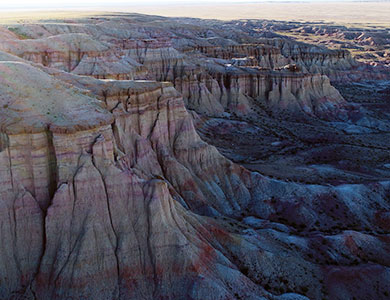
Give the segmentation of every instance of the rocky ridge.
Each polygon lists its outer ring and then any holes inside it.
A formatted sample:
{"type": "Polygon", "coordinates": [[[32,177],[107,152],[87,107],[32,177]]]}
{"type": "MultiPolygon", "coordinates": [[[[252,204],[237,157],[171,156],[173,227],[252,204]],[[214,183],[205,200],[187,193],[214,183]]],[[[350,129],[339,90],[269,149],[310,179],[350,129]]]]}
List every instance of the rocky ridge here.
{"type": "MultiPolygon", "coordinates": [[[[332,100],[340,104],[340,98],[332,88],[326,79],[319,78],[316,73],[333,77],[341,77],[357,68],[357,64],[346,51],[329,50],[306,44],[298,44],[287,40],[271,38],[265,39],[258,39],[236,29],[228,37],[223,30],[214,31],[207,29],[207,23],[201,27],[189,24],[179,28],[175,22],[165,24],[161,18],[147,19],[136,16],[132,17],[98,21],[93,25],[72,24],[41,24],[9,27],[15,33],[32,38],[23,40],[13,40],[4,44],[2,50],[34,62],[80,75],[87,75],[99,78],[126,79],[146,79],[162,81],[171,81],[183,95],[188,106],[202,113],[219,114],[228,109],[249,111],[248,97],[271,103],[272,110],[278,109],[272,103],[278,102],[278,94],[287,94],[290,100],[295,99],[288,104],[294,114],[296,110],[314,114],[312,110],[323,111],[323,107],[310,107],[309,102],[325,99],[331,94],[328,110],[332,110],[332,100]],[[299,71],[297,75],[294,71],[284,72],[283,67],[289,64],[297,64],[299,71]],[[294,95],[298,90],[308,90],[298,96],[294,95]],[[316,81],[321,81],[321,88],[314,87],[316,81]]],[[[337,111],[324,112],[324,118],[328,113],[336,115],[337,111]]]]}
{"type": "MultiPolygon", "coordinates": [[[[344,125],[366,131],[385,162],[386,147],[371,137],[379,132],[385,137],[388,123],[374,118],[359,105],[349,103],[330,83],[326,75],[275,69],[274,57],[261,67],[262,58],[270,48],[283,62],[283,54],[272,47],[231,47],[227,54],[217,48],[200,49],[197,44],[191,55],[174,45],[199,42],[187,36],[196,33],[212,37],[215,33],[199,28],[177,27],[177,20],[159,28],[159,18],[132,15],[93,19],[99,24],[50,24],[19,25],[6,35],[1,48],[7,52],[0,55],[0,184],[0,233],[5,246],[1,248],[0,299],[83,299],[344,299],[348,297],[386,299],[389,288],[388,234],[390,182],[384,170],[381,179],[338,184],[326,182],[307,183],[271,178],[261,170],[251,171],[221,155],[229,148],[208,137],[207,132],[219,137],[217,129],[210,131],[215,121],[225,137],[248,130],[242,137],[256,141],[273,128],[284,143],[294,140],[292,123],[309,139],[317,134],[307,128],[319,128],[324,139],[344,125]],[[255,57],[253,64],[237,66],[228,62],[247,48],[255,57]],[[105,66],[109,74],[74,72],[95,63],[105,66]],[[185,36],[170,43],[156,39],[168,29],[185,36]],[[71,40],[68,48],[48,50],[50,40],[64,40],[64,35],[71,40]],[[14,50],[29,44],[38,45],[34,56],[14,50]],[[73,38],[81,36],[92,43],[93,47],[73,43],[73,38]],[[123,71],[121,61],[131,61],[136,68],[123,71]],[[16,33],[33,39],[8,41],[16,33]],[[157,22],[155,26],[141,26],[134,21],[157,22]],[[46,50],[51,59],[41,60],[46,50]],[[104,39],[94,40],[104,30],[104,39]],[[146,38],[154,38],[149,48],[146,38]],[[257,135],[252,138],[253,128],[257,128],[257,135]],[[216,143],[217,148],[204,141],[216,143]],[[121,66],[117,74],[118,58],[121,66]],[[284,113],[286,120],[278,120],[284,113]]],[[[238,32],[224,33],[224,41],[228,34],[249,42],[250,37],[238,32]]],[[[336,142],[354,143],[337,130],[336,142]]],[[[303,150],[305,141],[297,134],[296,142],[303,150]]]]}

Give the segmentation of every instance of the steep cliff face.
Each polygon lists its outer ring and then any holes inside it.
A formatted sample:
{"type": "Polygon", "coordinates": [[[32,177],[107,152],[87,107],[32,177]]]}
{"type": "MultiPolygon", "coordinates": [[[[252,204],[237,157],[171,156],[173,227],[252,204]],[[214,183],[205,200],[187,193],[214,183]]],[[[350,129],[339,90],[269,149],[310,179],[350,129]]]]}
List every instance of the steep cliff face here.
{"type": "Polygon", "coordinates": [[[183,64],[183,56],[176,50],[168,45],[169,44],[154,40],[146,40],[139,42],[127,39],[121,40],[101,40],[93,35],[72,32],[70,33],[60,34],[42,38],[20,40],[16,38],[12,39],[6,39],[4,43],[0,46],[0,50],[13,54],[21,58],[50,67],[55,68],[80,75],[86,75],[93,76],[97,78],[127,79],[142,78],[152,78],[156,80],[167,80],[173,77],[173,69],[183,64]]]}
{"type": "MultiPolygon", "coordinates": [[[[140,299],[145,298],[149,299],[169,297],[185,298],[190,297],[208,299],[207,290],[214,288],[222,298],[231,296],[232,292],[226,288],[239,281],[241,286],[236,293],[249,296],[263,292],[238,271],[235,266],[213,248],[210,240],[201,235],[203,224],[179,203],[189,203],[198,210],[205,198],[200,191],[208,180],[217,180],[203,172],[205,183],[196,180],[194,165],[180,158],[180,143],[186,143],[186,151],[204,152],[193,144],[204,143],[194,137],[195,133],[178,94],[170,87],[150,82],[139,89],[144,91],[136,94],[114,110],[116,120],[112,130],[115,136],[116,162],[112,159],[114,155],[112,148],[106,146],[107,140],[100,136],[93,145],[91,154],[82,156],[72,182],[61,185],[55,194],[46,218],[46,233],[49,237],[46,243],[46,249],[35,284],[37,294],[44,298],[62,299],[67,296],[82,295],[89,298],[140,299]],[[191,176],[186,177],[186,167],[191,176]],[[100,250],[91,252],[91,247],[100,250]],[[182,174],[177,177],[179,168],[182,174]],[[207,264],[213,264],[212,270],[207,264]],[[193,290],[193,285],[199,285],[193,290]]],[[[114,94],[107,98],[118,96],[114,94]]]]}
{"type": "MultiPolygon", "coordinates": [[[[71,134],[74,138],[74,145],[79,144],[85,147],[90,143],[88,133],[96,128],[108,125],[113,121],[112,116],[103,109],[99,101],[84,95],[76,89],[53,79],[47,74],[21,62],[0,62],[1,98],[0,127],[5,136],[4,151],[9,160],[9,171],[12,176],[12,181],[21,185],[36,198],[42,207],[46,208],[50,198],[56,187],[57,174],[62,179],[62,172],[58,166],[62,164],[62,152],[68,150],[55,147],[54,143],[62,143],[61,134],[71,134]],[[86,132],[82,136],[78,136],[79,131],[86,132]]],[[[63,154],[68,157],[73,151],[63,154]]],[[[71,160],[75,157],[69,157],[64,159],[71,160]]]]}
{"type": "Polygon", "coordinates": [[[12,53],[24,59],[65,70],[69,72],[75,69],[84,56],[95,57],[109,49],[108,46],[101,42],[95,40],[85,34],[74,33],[76,34],[65,34],[36,39],[26,39],[22,40],[16,39],[8,39],[6,43],[2,43],[1,50],[3,51],[12,53]]]}
{"type": "MultiPolygon", "coordinates": [[[[390,184],[383,170],[379,181],[361,180],[358,184],[302,183],[273,179],[232,162],[198,136],[193,121],[216,123],[219,130],[208,132],[216,140],[222,135],[228,136],[233,125],[244,131],[242,139],[262,140],[262,134],[277,132],[278,142],[268,136],[264,140],[277,148],[275,158],[288,154],[294,127],[300,129],[307,140],[296,139],[298,146],[303,147],[305,141],[329,135],[337,141],[342,139],[326,126],[340,126],[350,121],[350,108],[324,75],[282,70],[264,70],[253,65],[271,67],[284,54],[273,46],[237,46],[235,41],[227,42],[227,37],[251,41],[250,37],[232,32],[216,39],[215,33],[187,25],[141,26],[121,16],[120,21],[103,19],[96,24],[44,24],[20,26],[14,32],[38,39],[3,43],[2,48],[19,56],[0,52],[0,239],[0,299],[230,299],[342,299],[349,297],[364,299],[386,299],[389,288],[389,206],[390,184]],[[95,42],[72,70],[66,68],[66,60],[73,57],[63,51],[49,64],[43,63],[39,55],[26,56],[16,45],[32,43],[35,53],[42,53],[40,44],[52,39],[61,40],[75,36],[95,42]],[[255,135],[244,121],[252,116],[253,126],[272,121],[271,126],[258,128],[255,135]],[[188,41],[167,42],[158,37],[168,32],[170,38],[179,34],[188,41]],[[303,116],[311,118],[317,131],[308,131],[303,116]],[[233,59],[254,56],[251,62],[232,64],[233,59]],[[124,80],[132,77],[172,81],[168,82],[124,80]],[[183,54],[177,49],[179,43],[193,49],[183,54]],[[216,45],[222,40],[230,45],[227,52],[216,45]],[[296,116],[292,123],[282,123],[289,115],[296,116]],[[94,51],[95,45],[110,45],[94,51]],[[132,66],[123,70],[124,60],[132,66]],[[197,111],[189,113],[184,105],[197,111]],[[223,116],[213,119],[206,116],[223,116]]],[[[386,143],[376,146],[378,160],[386,161],[386,143]]],[[[83,45],[72,45],[64,49],[88,49],[83,45]]],[[[6,33],[6,39],[17,39],[17,35],[6,33]]],[[[229,146],[238,147],[238,141],[232,140],[229,146]]],[[[352,134],[348,134],[348,143],[353,144],[352,134]]],[[[288,165],[284,163],[282,173],[287,173],[288,165]]],[[[315,155],[329,156],[325,150],[315,155]]],[[[368,136],[374,142],[377,132],[368,136]]],[[[320,173],[324,166],[316,166],[320,173]]]]}
{"type": "MultiPolygon", "coordinates": [[[[328,259],[326,254],[313,256],[310,245],[319,242],[308,234],[310,228],[320,231],[333,230],[334,210],[326,210],[320,217],[316,213],[329,197],[339,205],[353,226],[366,226],[372,230],[381,230],[381,224],[376,221],[378,212],[387,209],[385,198],[389,190],[388,183],[351,188],[297,185],[269,179],[232,163],[198,137],[180,94],[168,83],[125,81],[104,81],[47,69],[56,79],[25,64],[6,62],[2,67],[9,78],[20,78],[29,71],[41,80],[42,87],[56,85],[57,97],[47,96],[45,89],[14,86],[12,91],[24,94],[23,110],[7,88],[2,90],[11,111],[18,107],[24,118],[13,119],[11,131],[1,131],[2,239],[7,242],[0,252],[4,267],[2,274],[1,297],[6,299],[18,295],[33,299],[66,299],[70,297],[93,299],[140,299],[177,298],[209,299],[220,298],[271,299],[288,291],[316,298],[322,294],[321,288],[350,291],[351,284],[330,281],[336,270],[342,276],[351,272],[353,267],[322,269],[321,264],[328,259]],[[67,89],[67,114],[58,121],[54,118],[44,119],[26,106],[41,105],[39,112],[47,105],[46,100],[63,99],[60,92],[72,82],[77,82],[78,88],[67,89]],[[281,290],[278,284],[280,276],[286,282],[281,290]],[[293,243],[298,251],[291,247],[291,232],[295,235],[293,243]],[[301,223],[309,228],[298,234],[301,223]],[[39,120],[25,124],[31,119],[39,120]],[[265,225],[265,218],[271,221],[265,225]]],[[[373,237],[369,247],[363,246],[365,236],[351,236],[344,232],[341,239],[334,240],[320,234],[330,248],[348,247],[333,258],[334,263],[343,265],[344,255],[356,257],[349,248],[351,239],[362,247],[358,256],[368,255],[373,247],[382,254],[388,245],[373,237]]],[[[372,266],[359,267],[365,272],[386,278],[385,262],[378,262],[372,266]]],[[[47,110],[57,116],[63,109],[59,100],[47,110]]],[[[386,290],[386,281],[382,279],[379,290],[386,290]]],[[[366,280],[373,280],[378,276],[366,275],[366,280]]],[[[368,295],[376,293],[359,289],[368,295]]]]}
{"type": "Polygon", "coordinates": [[[85,96],[79,91],[53,79],[48,75],[24,63],[18,62],[0,62],[1,109],[0,113],[1,135],[1,208],[2,239],[5,246],[1,248],[0,255],[3,267],[1,273],[1,298],[9,298],[21,290],[26,290],[38,270],[45,246],[45,212],[50,203],[60,181],[67,180],[82,148],[87,149],[90,145],[92,132],[99,131],[112,122],[112,116],[104,111],[97,100],[85,96]],[[62,136],[70,137],[68,141],[62,136]]]}
{"type": "Polygon", "coordinates": [[[323,75],[301,74],[285,71],[265,72],[250,68],[218,67],[218,69],[209,69],[209,74],[199,74],[175,80],[175,86],[183,95],[188,107],[200,113],[215,116],[221,115],[225,112],[233,112],[240,116],[255,116],[260,112],[266,111],[274,115],[298,116],[307,115],[324,119],[347,118],[348,105],[341,95],[330,83],[329,78],[323,75]]]}
{"type": "MultiPolygon", "coordinates": [[[[60,299],[71,297],[105,298],[184,297],[207,298],[206,291],[211,288],[219,290],[221,298],[233,294],[227,287],[238,281],[243,287],[233,292],[245,295],[265,293],[239,272],[223,255],[213,248],[211,242],[202,233],[203,223],[180,205],[210,214],[233,209],[217,196],[221,195],[221,188],[208,188],[218,181],[227,181],[222,185],[231,187],[225,196],[240,199],[241,184],[234,179],[240,168],[236,167],[226,173],[215,169],[221,163],[233,166],[213,148],[200,140],[185,109],[181,98],[171,85],[152,82],[96,82],[96,93],[112,104],[115,121],[111,128],[112,117],[110,113],[101,111],[100,105],[93,106],[95,101],[83,102],[87,97],[75,88],[72,94],[60,94],[63,84],[25,64],[15,63],[2,63],[2,77],[23,79],[23,74],[33,75],[44,91],[36,90],[33,82],[26,81],[23,89],[15,87],[2,89],[4,104],[11,113],[18,109],[22,118],[8,120],[9,114],[3,111],[0,120],[12,124],[1,134],[2,184],[2,223],[6,224],[1,236],[9,245],[0,252],[5,267],[2,278],[10,284],[2,285],[1,296],[6,298],[17,292],[42,298],[60,299]],[[56,85],[57,99],[67,96],[66,109],[43,89],[56,85]],[[67,113],[72,119],[71,125],[67,115],[45,119],[40,116],[47,104],[49,114],[67,113]],[[14,92],[24,97],[22,103],[15,101],[14,92]],[[29,241],[31,249],[21,246],[29,241]],[[125,91],[132,91],[127,97],[122,97],[125,91]],[[36,105],[40,107],[36,112],[30,108],[36,105]],[[209,273],[213,273],[217,280],[212,280],[209,273]],[[200,286],[192,291],[193,284],[200,286]],[[210,270],[211,262],[216,269],[210,270]],[[7,215],[14,216],[8,221],[7,215]],[[79,107],[80,102],[86,106],[79,107]]],[[[248,202],[243,198],[239,203],[248,202]]]]}
{"type": "Polygon", "coordinates": [[[332,50],[302,43],[298,43],[287,39],[277,38],[268,39],[262,38],[259,42],[272,46],[278,49],[283,56],[289,59],[301,67],[304,72],[311,73],[318,73],[323,74],[335,79],[346,71],[350,71],[357,67],[358,63],[354,60],[349,52],[345,50],[332,50]]]}
{"type": "Polygon", "coordinates": [[[282,54],[279,48],[270,46],[261,43],[259,44],[246,44],[234,45],[223,47],[219,46],[199,46],[194,48],[193,51],[198,51],[207,55],[211,57],[218,58],[226,60],[232,60],[236,64],[242,63],[243,59],[247,58],[246,59],[246,66],[258,66],[265,69],[272,69],[285,66],[291,61],[282,54]],[[248,58],[252,58],[250,62],[248,62],[248,58]]]}
{"type": "Polygon", "coordinates": [[[127,19],[113,20],[107,22],[94,20],[95,24],[81,25],[60,24],[53,26],[49,24],[22,26],[15,27],[14,31],[32,38],[24,40],[6,40],[1,49],[31,61],[80,75],[88,75],[96,78],[119,79],[143,79],[172,82],[184,97],[188,108],[210,115],[220,115],[231,110],[241,114],[253,114],[261,108],[276,114],[287,113],[292,115],[303,114],[328,119],[341,113],[345,116],[345,104],[342,98],[323,75],[328,75],[333,78],[345,75],[357,66],[347,51],[334,51],[285,39],[267,38],[255,39],[248,35],[245,39],[254,43],[242,43],[243,33],[228,39],[225,32],[212,33],[190,24],[181,29],[170,23],[165,24],[159,20],[152,22],[127,19]],[[282,68],[288,64],[296,66],[293,71],[286,71],[282,68]]]}
{"type": "Polygon", "coordinates": [[[305,24],[298,22],[279,21],[247,20],[235,21],[224,23],[225,28],[234,28],[239,27],[241,30],[264,43],[279,47],[286,57],[294,57],[303,65],[312,66],[314,71],[318,71],[323,72],[330,77],[332,81],[337,82],[373,80],[383,79],[388,80],[389,60],[384,50],[388,48],[389,40],[389,35],[385,28],[373,27],[369,29],[367,27],[356,24],[351,25],[329,24],[317,23],[305,24]],[[333,65],[322,64],[331,61],[333,65]],[[304,43],[296,41],[306,41],[304,43]],[[329,51],[325,47],[333,50],[329,51]],[[289,37],[286,40],[285,35],[289,37]]]}
{"type": "MultiPolygon", "coordinates": [[[[28,24],[8,26],[11,31],[2,28],[2,35],[8,40],[12,40],[18,37],[27,38],[27,40],[19,41],[7,49],[12,52],[18,52],[26,58],[45,63],[52,61],[60,64],[61,57],[71,61],[70,65],[65,64],[66,69],[72,69],[77,62],[84,59],[90,73],[80,68],[77,74],[98,75],[102,78],[112,78],[115,72],[109,69],[104,61],[105,57],[111,61],[115,60],[117,72],[122,76],[118,79],[130,79],[124,75],[130,73],[130,69],[135,67],[132,62],[122,61],[121,56],[126,55],[133,59],[146,54],[146,50],[151,51],[146,56],[162,57],[158,49],[164,49],[162,56],[176,56],[174,49],[192,55],[198,51],[205,55],[231,61],[236,64],[242,63],[244,58],[246,64],[256,65],[265,68],[277,68],[289,63],[296,63],[304,73],[318,73],[329,76],[333,81],[358,80],[373,78],[387,78],[384,70],[376,70],[356,61],[347,50],[331,50],[324,47],[308,44],[275,34],[270,33],[269,30],[285,31],[301,29],[297,24],[269,24],[265,22],[252,20],[248,22],[239,21],[235,22],[220,22],[213,20],[187,20],[183,23],[178,20],[170,20],[159,17],[147,17],[140,15],[130,15],[125,17],[101,19],[79,20],[73,23],[56,23],[28,24]],[[26,49],[22,51],[26,46],[33,47],[41,43],[43,52],[39,54],[29,53],[26,49]],[[100,58],[95,60],[97,48],[104,52],[107,45],[111,50],[109,54],[99,54],[100,58]],[[69,40],[74,40],[77,49],[67,51],[69,40]],[[137,53],[133,56],[122,52],[124,50],[130,50],[137,53]],[[57,52],[53,42],[63,46],[57,52]],[[91,73],[91,66],[95,65],[97,70],[91,73]],[[118,72],[122,69],[129,72],[118,72]],[[170,49],[168,55],[166,49],[170,49]],[[256,59],[247,60],[252,57],[256,59]]],[[[329,34],[316,29],[319,35],[329,34]]]]}

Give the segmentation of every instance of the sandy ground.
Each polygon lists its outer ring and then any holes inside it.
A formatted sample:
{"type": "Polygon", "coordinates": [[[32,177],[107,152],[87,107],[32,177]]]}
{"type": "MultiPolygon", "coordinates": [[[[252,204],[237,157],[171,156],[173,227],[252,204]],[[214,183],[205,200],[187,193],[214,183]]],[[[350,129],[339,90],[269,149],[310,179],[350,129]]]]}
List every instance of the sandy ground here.
{"type": "Polygon", "coordinates": [[[342,23],[367,23],[390,24],[390,2],[356,2],[344,3],[346,2],[329,2],[305,3],[274,3],[266,2],[262,3],[232,4],[225,5],[221,4],[209,5],[195,5],[139,7],[135,7],[134,11],[141,13],[152,14],[174,17],[182,16],[202,18],[212,18],[224,20],[239,19],[261,19],[291,21],[320,21],[342,23]]]}
{"type": "Polygon", "coordinates": [[[340,24],[366,24],[380,26],[390,26],[390,1],[384,2],[333,2],[325,2],[305,3],[287,3],[289,2],[276,3],[264,2],[260,3],[222,4],[201,4],[165,5],[161,4],[153,5],[136,5],[124,7],[99,7],[80,10],[76,12],[71,10],[61,11],[0,11],[0,23],[6,23],[36,21],[42,19],[63,19],[75,17],[81,17],[93,15],[105,11],[128,12],[133,12],[174,17],[185,17],[208,18],[225,20],[238,19],[260,19],[294,21],[325,22],[332,22],[340,24]]]}

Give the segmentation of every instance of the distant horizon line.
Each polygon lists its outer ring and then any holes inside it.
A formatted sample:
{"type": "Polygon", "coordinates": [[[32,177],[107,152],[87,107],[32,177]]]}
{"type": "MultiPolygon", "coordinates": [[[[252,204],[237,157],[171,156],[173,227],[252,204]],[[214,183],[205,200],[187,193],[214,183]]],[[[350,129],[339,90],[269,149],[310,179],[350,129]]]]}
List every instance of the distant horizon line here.
{"type": "Polygon", "coordinates": [[[175,5],[185,6],[192,5],[212,5],[235,4],[247,4],[270,3],[302,3],[315,2],[315,3],[328,2],[390,2],[390,0],[257,0],[259,1],[251,0],[225,0],[217,1],[219,0],[209,1],[205,0],[184,2],[177,0],[168,0],[163,4],[159,1],[145,0],[141,3],[129,3],[117,2],[92,4],[84,4],[82,3],[78,4],[74,3],[68,5],[51,3],[49,4],[38,4],[40,3],[26,5],[22,4],[6,4],[4,5],[0,4],[0,10],[19,10],[64,9],[68,10],[71,9],[85,9],[90,8],[92,9],[110,7],[114,8],[117,7],[128,7],[143,6],[156,5],[160,6],[175,5]]]}

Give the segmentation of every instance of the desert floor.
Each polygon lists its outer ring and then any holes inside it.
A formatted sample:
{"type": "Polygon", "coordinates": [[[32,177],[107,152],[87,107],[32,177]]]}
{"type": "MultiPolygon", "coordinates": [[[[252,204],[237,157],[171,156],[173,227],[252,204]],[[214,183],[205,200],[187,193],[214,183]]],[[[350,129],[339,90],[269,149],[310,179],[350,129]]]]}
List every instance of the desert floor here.
{"type": "Polygon", "coordinates": [[[374,26],[385,27],[390,25],[390,1],[352,2],[341,2],[325,1],[323,2],[293,2],[275,2],[228,4],[219,3],[217,4],[190,4],[174,5],[170,4],[138,5],[115,7],[96,7],[85,9],[77,9],[77,13],[73,9],[58,11],[0,11],[0,23],[35,21],[48,18],[59,19],[64,19],[77,17],[88,16],[104,11],[127,12],[132,12],[173,17],[188,17],[218,19],[222,20],[241,19],[259,19],[289,21],[310,22],[328,22],[340,24],[357,25],[355,24],[374,26]]]}

